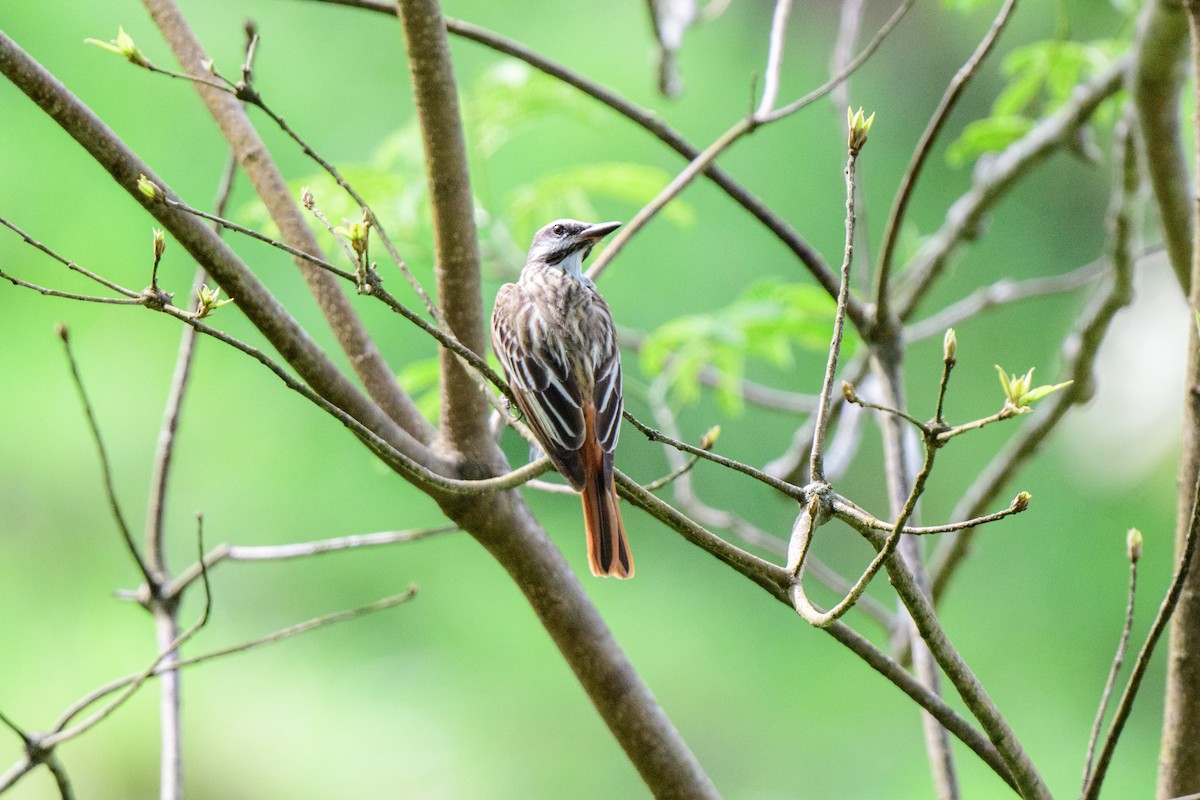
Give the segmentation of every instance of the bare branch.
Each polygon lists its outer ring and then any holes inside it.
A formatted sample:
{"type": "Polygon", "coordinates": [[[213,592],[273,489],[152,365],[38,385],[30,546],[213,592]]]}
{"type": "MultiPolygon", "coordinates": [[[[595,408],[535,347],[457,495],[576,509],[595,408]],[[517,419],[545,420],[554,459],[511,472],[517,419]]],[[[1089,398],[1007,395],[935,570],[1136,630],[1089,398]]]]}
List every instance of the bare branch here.
{"type": "Polygon", "coordinates": [[[1027,172],[1057,149],[1067,144],[1102,102],[1121,88],[1128,65],[1128,60],[1119,60],[1091,82],[1078,86],[1067,103],[1037,124],[1025,135],[977,169],[972,187],[952,205],[941,228],[931,236],[914,257],[906,271],[896,306],[900,320],[909,319],[948,263],[959,244],[977,230],[985,213],[1027,172]]]}
{"type": "MultiPolygon", "coordinates": [[[[342,289],[323,271],[315,269],[305,260],[297,259],[296,263],[350,363],[369,394],[391,419],[423,445],[434,439],[434,431],[395,380],[393,371],[385,362],[342,289]]],[[[320,248],[290,193],[283,177],[238,99],[231,94],[202,84],[194,84],[199,95],[213,117],[285,241],[300,250],[319,256],[320,248]]],[[[207,55],[173,0],[142,0],[144,4],[186,72],[194,76],[206,76],[207,55]]],[[[236,296],[231,287],[225,287],[230,295],[236,296]]]]}
{"type": "Polygon", "coordinates": [[[1141,553],[1141,533],[1132,528],[1129,532],[1130,539],[1127,549],[1130,574],[1125,617],[1120,637],[1102,693],[1100,702],[1089,738],[1084,767],[1081,793],[1085,792],[1093,770],[1095,749],[1099,739],[1104,719],[1117,678],[1120,672],[1127,649],[1134,620],[1137,580],[1137,568],[1141,553]],[[1133,540],[1136,532],[1137,540],[1136,549],[1133,540]]]}
{"type": "Polygon", "coordinates": [[[98,453],[104,487],[110,511],[116,523],[126,548],[141,574],[149,586],[157,586],[156,577],[151,571],[137,548],[130,529],[126,522],[116,495],[110,463],[97,422],[72,350],[68,331],[65,326],[59,325],[58,330],[68,361],[71,376],[81,402],[93,441],[98,453]]]}
{"type": "MultiPolygon", "coordinates": [[[[425,154],[425,162],[433,226],[438,298],[447,324],[458,340],[479,355],[485,353],[485,334],[481,303],[478,244],[465,144],[459,108],[458,94],[442,14],[437,0],[400,0],[398,6],[425,154]]],[[[441,435],[446,444],[473,462],[490,459],[495,446],[488,428],[485,401],[475,389],[473,379],[450,351],[442,351],[441,435]]]]}
{"type": "Polygon", "coordinates": [[[1187,180],[1188,170],[1181,127],[1180,98],[1187,76],[1186,63],[1188,31],[1184,4],[1175,0],[1150,0],[1144,3],[1134,50],[1134,58],[1129,84],[1139,121],[1146,173],[1156,197],[1158,213],[1170,262],[1184,294],[1189,293],[1192,250],[1192,218],[1187,180]]]}
{"type": "Polygon", "coordinates": [[[287,560],[321,555],[342,550],[412,542],[435,536],[461,530],[456,525],[438,527],[351,535],[319,540],[279,545],[264,545],[256,546],[223,544],[216,547],[201,559],[184,570],[169,584],[163,590],[164,597],[177,597],[206,570],[211,569],[223,561],[244,561],[287,560]]]}
{"type": "Polygon", "coordinates": [[[801,488],[769,475],[762,471],[745,464],[685,443],[647,426],[626,410],[623,417],[630,422],[652,442],[663,442],[677,449],[724,466],[749,476],[797,500],[804,501],[805,497],[801,488]]]}
{"type": "MultiPolygon", "coordinates": [[[[1133,262],[1131,250],[1136,233],[1133,208],[1138,181],[1138,167],[1129,130],[1126,125],[1114,146],[1114,182],[1108,217],[1110,232],[1109,258],[1113,267],[1109,285],[1105,291],[1098,292],[1062,348],[1069,362],[1064,377],[1074,382],[1047,400],[1045,404],[979,475],[954,509],[952,520],[977,516],[992,502],[1072,407],[1089,399],[1092,393],[1094,363],[1113,317],[1132,300],[1133,262]]],[[[953,534],[940,542],[931,567],[933,597],[937,600],[943,595],[956,568],[969,551],[974,532],[967,530],[960,534],[953,534]]]]}
{"type": "Polygon", "coordinates": [[[1175,571],[1171,583],[1142,646],[1139,651],[1124,690],[1114,713],[1114,717],[1094,769],[1080,800],[1095,800],[1098,796],[1117,743],[1128,718],[1157,643],[1175,611],[1185,587],[1200,539],[1200,479],[1192,490],[1189,521],[1181,547],[1178,553],[1175,571]]]}
{"type": "Polygon", "coordinates": [[[846,197],[845,240],[839,287],[837,295],[837,306],[825,372],[822,384],[816,416],[810,462],[810,481],[814,483],[827,483],[824,468],[824,441],[828,430],[833,384],[836,375],[848,305],[850,273],[853,257],[856,216],[855,210],[856,190],[855,172],[859,149],[851,145],[845,171],[846,197]]]}
{"type": "MultiPolygon", "coordinates": [[[[8,220],[0,217],[0,224],[10,229],[19,236],[27,243],[72,270],[97,283],[130,299],[140,299],[140,293],[122,287],[83,267],[69,260],[65,259],[40,242],[34,239],[28,234],[8,220]]],[[[97,302],[122,302],[115,300],[93,300],[97,302]]],[[[68,297],[72,299],[82,299],[77,296],[65,295],[58,295],[68,297]]]]}
{"type": "Polygon", "coordinates": [[[1016,4],[1016,0],[1006,0],[985,36],[965,63],[955,74],[928,123],[915,149],[893,203],[882,237],[875,289],[876,317],[882,319],[888,315],[891,290],[890,274],[894,249],[906,211],[922,169],[932,150],[932,145],[948,118],[951,111],[995,44],[1006,25],[1016,4]]]}
{"type": "MultiPolygon", "coordinates": [[[[968,296],[917,322],[912,323],[905,328],[904,339],[907,343],[920,341],[943,332],[965,320],[977,318],[983,312],[997,306],[1032,298],[1072,292],[1096,282],[1112,268],[1106,256],[1063,274],[1019,280],[1014,280],[1006,278],[975,290],[968,296]]],[[[1154,249],[1143,254],[1140,258],[1158,251],[1154,249]]]]}
{"type": "Polygon", "coordinates": [[[761,117],[773,110],[779,93],[780,79],[788,19],[791,9],[791,0],[776,0],[772,20],[769,41],[767,66],[764,75],[763,94],[755,115],[761,117]]]}
{"type": "MultiPolygon", "coordinates": [[[[414,585],[405,592],[360,607],[315,618],[280,630],[261,638],[193,657],[168,661],[157,659],[149,669],[130,674],[91,691],[66,709],[52,728],[54,733],[42,739],[49,748],[76,735],[75,731],[81,726],[71,729],[66,728],[70,721],[99,701],[115,692],[125,691],[122,696],[127,696],[131,688],[135,690],[149,678],[230,655],[244,652],[322,627],[387,609],[411,600],[417,593],[414,585]]],[[[16,771],[15,767],[0,778],[0,792],[15,782],[9,775],[16,771]]],[[[105,708],[110,712],[115,706],[111,704],[105,708]]]]}

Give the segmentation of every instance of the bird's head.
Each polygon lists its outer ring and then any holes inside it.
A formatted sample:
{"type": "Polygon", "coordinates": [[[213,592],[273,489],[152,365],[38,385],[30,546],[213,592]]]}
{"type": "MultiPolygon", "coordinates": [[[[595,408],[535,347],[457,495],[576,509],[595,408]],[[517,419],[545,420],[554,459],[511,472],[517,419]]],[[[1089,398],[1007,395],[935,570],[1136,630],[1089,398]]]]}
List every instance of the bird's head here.
{"type": "Polygon", "coordinates": [[[546,225],[534,236],[525,266],[539,264],[558,268],[577,277],[581,276],[581,265],[597,242],[620,226],[620,222],[609,222],[592,224],[568,219],[561,219],[546,225]]]}

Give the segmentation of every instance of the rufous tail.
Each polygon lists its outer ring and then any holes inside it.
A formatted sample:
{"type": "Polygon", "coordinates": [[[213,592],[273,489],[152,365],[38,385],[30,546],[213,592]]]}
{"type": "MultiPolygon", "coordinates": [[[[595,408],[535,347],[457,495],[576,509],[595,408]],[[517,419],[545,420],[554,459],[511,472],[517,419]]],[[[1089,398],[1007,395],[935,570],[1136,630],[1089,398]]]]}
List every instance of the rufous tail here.
{"type": "Polygon", "coordinates": [[[588,546],[589,563],[592,573],[597,576],[613,576],[624,579],[633,577],[634,567],[617,501],[617,496],[612,482],[611,467],[607,468],[594,469],[587,477],[582,493],[582,497],[588,546]]]}

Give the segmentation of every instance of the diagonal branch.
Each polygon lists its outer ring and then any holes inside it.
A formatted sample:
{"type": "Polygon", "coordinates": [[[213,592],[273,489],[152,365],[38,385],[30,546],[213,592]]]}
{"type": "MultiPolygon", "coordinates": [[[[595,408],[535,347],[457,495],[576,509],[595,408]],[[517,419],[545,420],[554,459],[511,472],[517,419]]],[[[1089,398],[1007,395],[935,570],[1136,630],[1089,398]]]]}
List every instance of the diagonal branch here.
{"type": "Polygon", "coordinates": [[[1069,143],[1102,102],[1122,88],[1129,63],[1128,59],[1121,59],[1092,81],[1076,87],[1069,101],[977,171],[972,187],[951,206],[940,229],[931,236],[912,259],[907,269],[895,306],[901,321],[909,319],[945,268],[959,245],[978,229],[985,214],[1023,175],[1059,148],[1069,143]]]}
{"type": "MultiPolygon", "coordinates": [[[[637,105],[581,74],[532,50],[519,42],[477,25],[448,17],[445,21],[448,32],[523,61],[538,70],[575,88],[625,117],[657,138],[677,153],[690,161],[698,157],[702,151],[690,143],[655,112],[637,105]]],[[[756,219],[787,247],[816,276],[832,273],[821,254],[764,202],[720,167],[710,162],[703,173],[756,219]]],[[[397,4],[383,0],[318,0],[327,3],[352,7],[395,16],[397,4]]],[[[885,27],[888,31],[899,18],[899,13],[885,27]]],[[[874,49],[869,47],[859,57],[860,62],[874,49]]],[[[847,66],[845,75],[858,65],[853,63],[847,66]]],[[[906,10],[913,0],[907,0],[901,10],[906,10]]],[[[876,45],[886,31],[881,29],[876,45]]]]}
{"type": "Polygon", "coordinates": [[[428,467],[441,467],[443,463],[362,395],[261,282],[219,237],[198,219],[146,196],[136,186],[143,175],[170,197],[174,196],[150,167],[135,155],[95,114],[6,35],[0,31],[0,72],[37,104],[111,174],[114,180],[149,211],[157,221],[211,274],[255,326],[298,373],[319,394],[400,450],[428,467]]]}
{"type": "Polygon", "coordinates": [[[988,32],[972,54],[954,76],[933,114],[916,147],[895,198],[884,229],[876,279],[876,314],[880,319],[887,315],[891,289],[889,277],[894,250],[908,205],[923,167],[932,151],[932,144],[944,126],[952,110],[985,58],[992,49],[1011,16],[1017,0],[1006,0],[988,32]]]}
{"type": "MultiPolygon", "coordinates": [[[[342,289],[333,278],[302,259],[294,259],[339,343],[369,394],[389,416],[420,442],[427,444],[434,438],[434,431],[396,381],[393,370],[385,362],[342,289]]],[[[249,118],[242,103],[229,93],[200,82],[193,82],[196,90],[210,112],[285,241],[296,248],[320,256],[321,249],[289,190],[283,177],[249,118]]],[[[173,0],[144,0],[144,4],[183,67],[192,76],[209,75],[204,65],[209,58],[173,0]]]]}

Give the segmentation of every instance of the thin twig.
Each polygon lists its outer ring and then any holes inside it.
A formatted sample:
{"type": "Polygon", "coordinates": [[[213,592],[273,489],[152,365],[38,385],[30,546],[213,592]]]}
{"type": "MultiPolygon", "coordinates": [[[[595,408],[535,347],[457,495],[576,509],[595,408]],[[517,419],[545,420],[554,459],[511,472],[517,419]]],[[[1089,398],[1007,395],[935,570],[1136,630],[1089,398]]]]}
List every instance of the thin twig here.
{"type": "Polygon", "coordinates": [[[62,342],[69,366],[71,376],[81,402],[92,438],[98,453],[103,483],[110,511],[116,523],[127,550],[148,585],[156,586],[156,577],[152,573],[139,551],[128,526],[116,495],[110,463],[97,422],[73,353],[67,328],[62,325],[58,325],[58,334],[62,342]]]}
{"type": "MultiPolygon", "coordinates": [[[[122,287],[83,267],[63,257],[32,237],[7,219],[0,217],[0,224],[8,228],[18,235],[27,243],[72,270],[99,284],[128,298],[138,299],[140,293],[122,287]]],[[[97,302],[118,302],[114,300],[101,300],[97,302]]],[[[78,299],[76,296],[71,299],[78,299]]]]}
{"type": "Polygon", "coordinates": [[[32,290],[46,296],[83,302],[117,305],[144,305],[143,297],[132,297],[114,298],[99,296],[84,295],[56,290],[19,279],[0,269],[0,279],[7,280],[15,286],[32,290]]]}
{"type": "Polygon", "coordinates": [[[856,190],[855,174],[859,148],[851,145],[845,169],[845,180],[846,192],[845,239],[836,310],[825,372],[819,397],[810,462],[810,481],[814,483],[826,483],[824,468],[824,441],[828,430],[833,384],[836,376],[838,360],[840,355],[849,295],[850,271],[853,259],[856,216],[855,210],[856,190]]]}
{"type": "Polygon", "coordinates": [[[783,55],[788,19],[791,9],[791,0],[776,0],[773,14],[769,39],[768,58],[764,77],[762,97],[755,116],[764,116],[773,110],[779,93],[783,55]]]}
{"type": "MultiPolygon", "coordinates": [[[[938,335],[966,320],[977,318],[985,311],[1001,305],[1032,298],[1072,292],[1089,285],[1103,277],[1112,268],[1109,259],[1104,257],[1062,274],[1021,280],[1003,279],[987,286],[980,287],[964,298],[917,322],[912,323],[904,329],[904,342],[911,343],[938,335]]],[[[1161,252],[1161,247],[1148,248],[1138,259],[1161,252]]]]}
{"type": "Polygon", "coordinates": [[[929,121],[915,149],[900,185],[884,229],[876,274],[875,302],[877,318],[884,318],[889,314],[890,275],[894,250],[908,205],[923,167],[932,151],[932,144],[948,119],[949,114],[995,44],[1006,25],[1016,4],[1016,0],[1006,0],[993,22],[988,32],[972,54],[954,76],[929,121]]]}
{"type": "Polygon", "coordinates": [[[665,434],[643,423],[626,410],[623,414],[624,418],[632,424],[652,442],[663,442],[677,449],[724,466],[751,477],[799,501],[805,501],[803,489],[741,462],[693,446],[665,434]]]}
{"type": "Polygon", "coordinates": [[[1189,571],[1193,564],[1200,534],[1200,479],[1192,491],[1192,505],[1187,529],[1171,583],[1142,646],[1135,660],[1124,690],[1119,701],[1095,767],[1080,800],[1095,800],[1098,796],[1114,751],[1126,723],[1157,644],[1180,600],[1189,571]]]}
{"type": "Polygon", "coordinates": [[[199,560],[182,571],[163,591],[164,597],[177,597],[206,570],[210,570],[222,561],[252,561],[285,560],[315,556],[343,550],[412,542],[460,530],[457,526],[447,525],[429,528],[357,534],[312,541],[275,545],[262,545],[258,546],[221,544],[214,548],[199,560]]]}
{"type": "MultiPolygon", "coordinates": [[[[1063,376],[1073,382],[1053,396],[976,478],[951,514],[956,519],[976,516],[991,502],[1038,448],[1072,407],[1089,399],[1092,393],[1094,364],[1114,316],[1132,301],[1134,264],[1132,252],[1137,234],[1134,210],[1140,174],[1129,124],[1121,124],[1114,148],[1113,185],[1108,214],[1109,237],[1108,258],[1112,266],[1111,283],[1105,291],[1098,292],[1062,348],[1068,360],[1063,376]]],[[[935,601],[943,596],[955,571],[969,553],[973,534],[968,530],[942,540],[932,560],[931,587],[935,601]]]]}
{"type": "MultiPolygon", "coordinates": [[[[1029,495],[1021,492],[1012,502],[1009,507],[1000,511],[959,522],[933,526],[905,526],[901,532],[906,535],[922,536],[949,533],[985,525],[1025,511],[1029,505],[1029,495]]],[[[859,530],[873,530],[886,533],[895,530],[895,523],[884,521],[870,514],[846,498],[834,492],[829,495],[830,511],[841,519],[859,530]]]]}
{"type": "Polygon", "coordinates": [[[410,600],[416,595],[416,587],[412,586],[406,591],[354,609],[345,610],[314,618],[279,630],[259,638],[192,657],[165,662],[156,662],[146,677],[142,671],[125,676],[93,690],[76,701],[63,712],[55,726],[54,731],[62,731],[70,721],[96,702],[113,693],[141,683],[148,677],[154,677],[186,667],[193,666],[227,656],[244,652],[322,627],[391,608],[410,600]]]}
{"type": "Polygon", "coordinates": [[[1129,582],[1126,611],[1121,633],[1107,678],[1103,689],[1099,706],[1088,741],[1082,780],[1082,792],[1086,792],[1087,785],[1092,773],[1095,752],[1110,699],[1127,651],[1134,619],[1137,579],[1137,569],[1141,552],[1140,532],[1136,534],[1138,541],[1135,548],[1132,538],[1135,534],[1131,529],[1127,552],[1129,563],[1129,582]]]}

